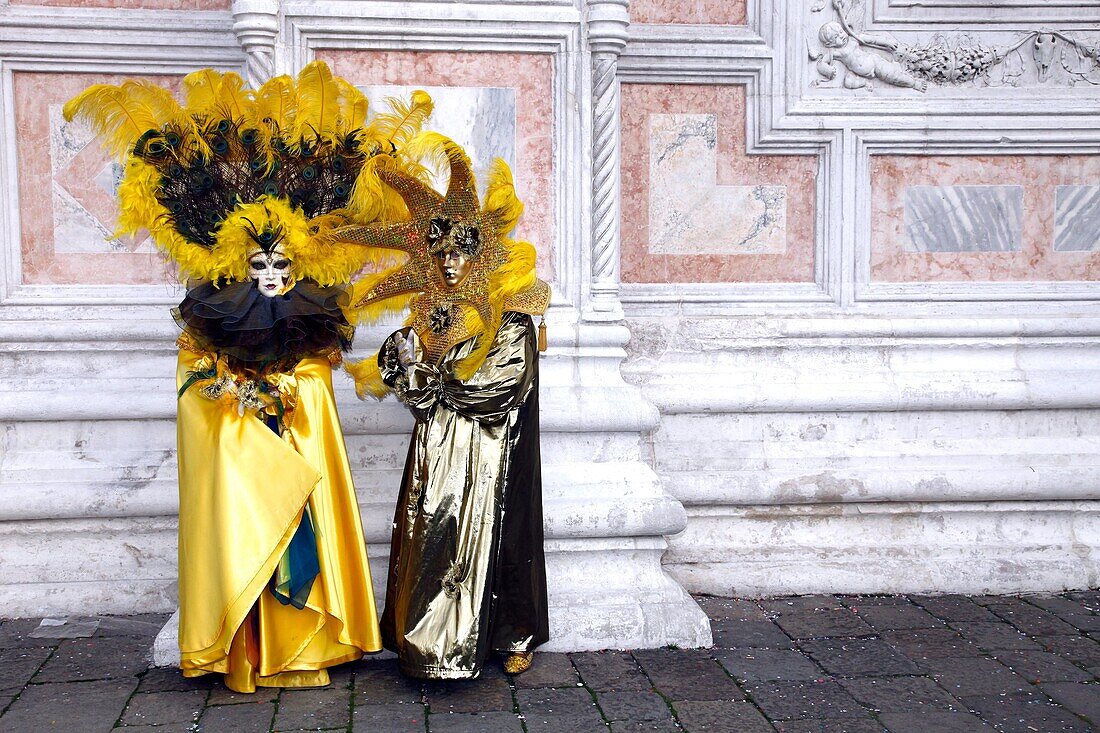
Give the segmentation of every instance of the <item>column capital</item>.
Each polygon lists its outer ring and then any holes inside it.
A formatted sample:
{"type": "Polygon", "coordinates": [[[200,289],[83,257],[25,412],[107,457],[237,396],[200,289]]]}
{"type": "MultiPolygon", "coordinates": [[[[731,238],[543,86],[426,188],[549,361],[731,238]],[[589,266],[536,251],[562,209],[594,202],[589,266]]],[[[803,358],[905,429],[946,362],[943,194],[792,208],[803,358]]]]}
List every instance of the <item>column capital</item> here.
{"type": "Polygon", "coordinates": [[[593,54],[610,54],[616,57],[622,53],[628,41],[629,16],[628,9],[630,0],[588,0],[586,18],[589,45],[593,54]]]}
{"type": "Polygon", "coordinates": [[[234,19],[233,30],[247,57],[246,68],[246,79],[253,88],[257,88],[274,75],[274,61],[276,44],[279,31],[279,0],[233,0],[232,9],[234,19]]]}

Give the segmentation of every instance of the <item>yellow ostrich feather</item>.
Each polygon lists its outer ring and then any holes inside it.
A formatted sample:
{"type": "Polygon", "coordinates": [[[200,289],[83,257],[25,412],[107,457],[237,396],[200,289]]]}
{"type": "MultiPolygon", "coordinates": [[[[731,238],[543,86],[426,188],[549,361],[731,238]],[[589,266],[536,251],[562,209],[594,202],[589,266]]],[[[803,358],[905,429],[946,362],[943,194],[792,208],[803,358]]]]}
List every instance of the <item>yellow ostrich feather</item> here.
{"type": "Polygon", "coordinates": [[[149,130],[160,130],[165,124],[182,121],[186,116],[168,91],[149,82],[137,80],[129,80],[118,86],[103,84],[93,85],[66,103],[63,108],[63,115],[68,122],[78,118],[89,123],[106,149],[121,160],[127,156],[138,139],[149,130]]]}
{"type": "Polygon", "coordinates": [[[434,109],[434,103],[426,91],[417,90],[412,93],[409,104],[397,98],[391,97],[386,100],[392,111],[376,114],[366,129],[366,136],[373,143],[379,146],[381,153],[388,154],[400,149],[411,139],[420,132],[421,128],[434,109]]]}
{"type": "Polygon", "coordinates": [[[227,118],[240,122],[245,116],[247,109],[252,105],[251,92],[245,88],[243,79],[235,73],[220,73],[212,69],[203,69],[187,75],[183,81],[187,112],[195,116],[227,118]]]}
{"type": "Polygon", "coordinates": [[[208,68],[193,72],[184,77],[182,84],[186,108],[191,114],[202,115],[209,115],[217,106],[217,91],[221,81],[221,74],[213,69],[208,68]]]}
{"type": "Polygon", "coordinates": [[[256,130],[258,138],[257,149],[265,162],[265,174],[269,173],[274,165],[275,155],[271,145],[275,136],[286,136],[293,127],[297,103],[297,92],[292,78],[286,74],[268,80],[253,94],[253,104],[246,110],[244,126],[256,130]]]}
{"type": "Polygon", "coordinates": [[[293,124],[297,101],[297,96],[293,80],[289,75],[282,75],[272,78],[265,83],[254,93],[254,110],[253,114],[257,127],[262,128],[272,127],[285,131],[290,129],[293,124]]]}
{"type": "Polygon", "coordinates": [[[155,196],[160,177],[159,171],[139,158],[131,158],[127,164],[127,168],[117,190],[120,211],[118,219],[118,228],[116,234],[135,234],[143,229],[152,230],[158,218],[167,213],[155,196]]]}
{"type": "Polygon", "coordinates": [[[377,248],[347,246],[332,234],[334,230],[349,223],[347,216],[340,212],[309,220],[310,237],[286,251],[291,260],[304,263],[299,271],[302,276],[313,280],[322,285],[332,285],[349,282],[364,266],[391,267],[397,262],[396,253],[377,248]]]}
{"type": "Polygon", "coordinates": [[[297,106],[295,115],[293,141],[299,144],[304,141],[331,140],[336,132],[339,106],[338,101],[340,92],[327,65],[322,61],[314,61],[304,67],[298,76],[297,93],[297,106]]]}
{"type": "Polygon", "coordinates": [[[352,189],[346,209],[364,221],[374,221],[386,218],[387,208],[387,190],[377,174],[377,166],[389,164],[389,158],[385,156],[377,156],[364,163],[357,176],[352,189]]]}
{"type": "Polygon", "coordinates": [[[338,124],[342,131],[358,128],[365,123],[368,112],[368,100],[362,92],[344,78],[334,79],[338,89],[339,118],[338,124]]]}
{"type": "Polygon", "coordinates": [[[223,75],[218,91],[218,109],[221,114],[238,122],[245,118],[247,109],[253,105],[253,91],[246,88],[244,80],[238,74],[230,72],[223,75]]]}
{"type": "Polygon", "coordinates": [[[493,220],[499,233],[504,235],[513,230],[524,209],[524,205],[516,195],[512,173],[508,165],[503,159],[497,158],[493,162],[488,175],[488,185],[482,211],[493,220]]]}
{"type": "Polygon", "coordinates": [[[473,377],[484,362],[492,346],[501,324],[502,314],[497,303],[493,303],[491,320],[487,323],[483,321],[475,308],[464,308],[464,315],[469,332],[477,334],[473,351],[463,359],[457,362],[454,367],[455,375],[459,380],[466,381],[473,377]]]}
{"type": "Polygon", "coordinates": [[[343,365],[345,369],[353,379],[357,395],[362,399],[369,396],[381,401],[391,390],[383,381],[376,358],[368,358],[361,360],[344,360],[343,365]]]}

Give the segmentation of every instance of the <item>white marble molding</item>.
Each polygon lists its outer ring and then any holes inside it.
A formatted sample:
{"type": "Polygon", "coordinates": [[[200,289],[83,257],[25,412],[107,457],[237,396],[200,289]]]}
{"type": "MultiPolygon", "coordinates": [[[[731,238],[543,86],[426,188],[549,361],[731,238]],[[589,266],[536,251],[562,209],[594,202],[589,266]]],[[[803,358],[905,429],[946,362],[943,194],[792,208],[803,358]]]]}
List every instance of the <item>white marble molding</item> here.
{"type": "MultiPolygon", "coordinates": [[[[747,92],[746,137],[748,154],[819,156],[814,283],[623,283],[620,291],[632,337],[624,373],[661,412],[660,424],[650,437],[655,472],[688,512],[688,529],[672,538],[665,565],[692,592],[759,594],[826,592],[1004,592],[1094,587],[1100,582],[1098,519],[1100,468],[1092,456],[1100,430],[1095,421],[1100,395],[1092,386],[1100,375],[1100,285],[1081,281],[883,283],[871,279],[871,155],[1100,155],[1100,87],[1021,75],[1019,85],[947,84],[922,92],[876,80],[864,90],[812,84],[818,73],[810,54],[833,11],[831,0],[748,0],[747,27],[635,25],[618,65],[623,84],[745,85],[747,92]]],[[[1050,29],[1094,43],[1100,11],[1090,2],[996,3],[984,0],[864,0],[865,30],[910,45],[969,34],[985,46],[998,46],[1032,29],[1050,29]]],[[[1054,235],[1071,256],[1094,248],[1077,240],[1092,219],[1090,198],[1063,192],[1062,212],[1081,212],[1078,231],[1065,218],[1054,235]]]]}

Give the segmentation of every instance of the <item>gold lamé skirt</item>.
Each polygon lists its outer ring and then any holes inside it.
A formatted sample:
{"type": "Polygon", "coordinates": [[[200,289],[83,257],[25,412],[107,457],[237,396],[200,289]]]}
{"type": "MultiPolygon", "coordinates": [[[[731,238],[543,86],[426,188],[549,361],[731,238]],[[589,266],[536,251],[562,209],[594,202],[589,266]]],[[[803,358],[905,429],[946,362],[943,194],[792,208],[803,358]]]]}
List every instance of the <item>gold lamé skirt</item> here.
{"type": "MultiPolygon", "coordinates": [[[[385,645],[398,654],[401,671],[411,676],[433,679],[459,679],[476,677],[490,652],[530,651],[549,638],[543,544],[538,405],[538,366],[533,323],[526,315],[508,313],[489,355],[475,377],[467,382],[448,381],[447,368],[427,368],[411,376],[403,398],[417,416],[395,515],[385,613],[381,622],[385,645]]],[[[472,346],[468,341],[447,355],[450,362],[464,357],[472,346]]]]}

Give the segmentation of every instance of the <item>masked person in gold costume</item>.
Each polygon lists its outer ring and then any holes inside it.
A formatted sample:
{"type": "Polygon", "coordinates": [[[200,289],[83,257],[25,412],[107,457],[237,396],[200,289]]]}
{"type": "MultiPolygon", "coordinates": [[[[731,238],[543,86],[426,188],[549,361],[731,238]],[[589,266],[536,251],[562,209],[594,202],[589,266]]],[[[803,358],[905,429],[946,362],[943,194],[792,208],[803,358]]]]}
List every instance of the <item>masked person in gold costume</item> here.
{"type": "Polygon", "coordinates": [[[371,170],[380,153],[394,154],[430,112],[431,102],[422,92],[366,125],[367,102],[361,93],[317,61],[304,68],[297,80],[277,76],[258,90],[247,90],[239,76],[203,70],[185,78],[186,105],[180,106],[168,91],[141,81],[91,87],[66,105],[66,116],[87,119],[127,165],[119,190],[121,231],[133,234],[145,229],[194,284],[174,314],[184,330],[178,341],[179,582],[181,667],[186,677],[222,672],[229,688],[250,693],[258,686],[300,687],[329,684],[327,668],[382,648],[358,507],[332,388],[332,366],[340,362],[354,332],[343,311],[349,302],[347,283],[373,256],[367,247],[334,246],[330,234],[336,228],[402,212],[389,210],[371,170]]]}
{"type": "Polygon", "coordinates": [[[404,264],[355,284],[352,309],[411,306],[408,325],[387,338],[376,358],[349,368],[361,390],[379,395],[392,391],[412,412],[416,420],[395,515],[382,634],[385,645],[397,653],[403,673],[430,680],[475,678],[491,651],[503,654],[505,671],[519,674],[530,666],[533,650],[548,639],[542,516],[538,408],[538,346],[532,316],[543,314],[549,302],[549,286],[535,277],[535,252],[531,245],[506,238],[522,211],[507,166],[498,160],[491,173],[484,207],[480,206],[468,158],[453,141],[425,132],[405,149],[448,161],[450,177],[445,197],[402,171],[379,166],[379,177],[402,197],[410,213],[409,221],[339,230],[348,241],[400,250],[409,256],[404,264]]]}

